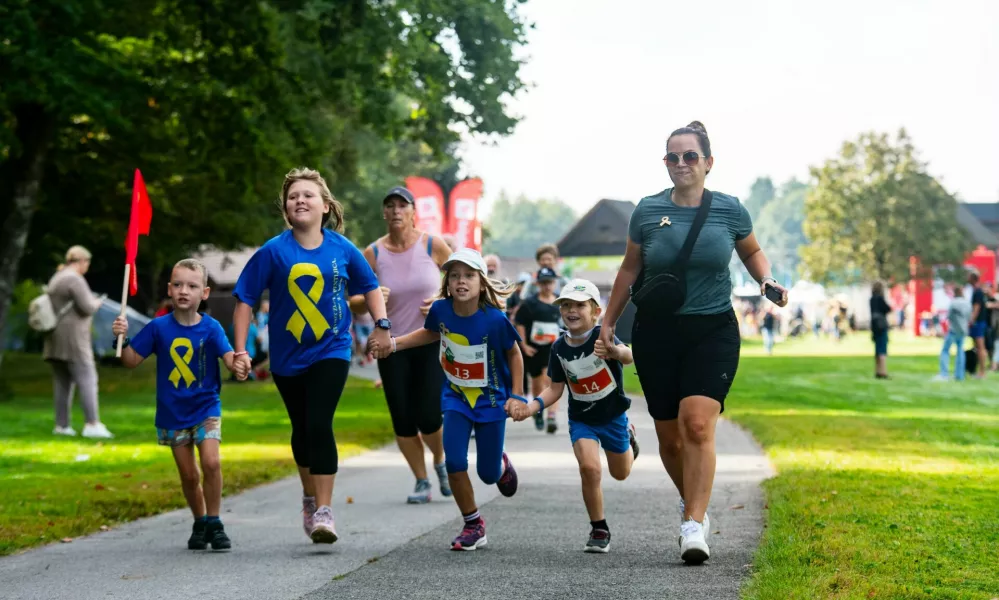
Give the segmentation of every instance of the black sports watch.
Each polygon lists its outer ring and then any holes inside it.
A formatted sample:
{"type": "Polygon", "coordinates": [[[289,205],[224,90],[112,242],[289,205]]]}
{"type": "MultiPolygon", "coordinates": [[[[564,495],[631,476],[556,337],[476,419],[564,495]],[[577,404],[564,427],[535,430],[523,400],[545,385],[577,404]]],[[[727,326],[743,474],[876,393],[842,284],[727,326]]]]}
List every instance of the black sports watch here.
{"type": "Polygon", "coordinates": [[[387,330],[391,330],[391,321],[386,318],[375,321],[375,327],[380,329],[387,330]]]}

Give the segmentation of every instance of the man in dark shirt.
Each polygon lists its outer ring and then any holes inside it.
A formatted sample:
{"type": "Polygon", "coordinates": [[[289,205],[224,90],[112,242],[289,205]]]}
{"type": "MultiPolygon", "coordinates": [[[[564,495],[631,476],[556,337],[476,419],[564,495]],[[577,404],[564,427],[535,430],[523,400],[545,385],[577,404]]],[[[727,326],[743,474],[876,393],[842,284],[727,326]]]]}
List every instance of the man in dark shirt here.
{"type": "Polygon", "coordinates": [[[976,271],[969,274],[968,281],[973,289],[971,300],[972,308],[969,331],[969,335],[973,338],[978,358],[978,378],[984,377],[986,366],[990,363],[985,342],[986,333],[988,328],[989,312],[987,305],[987,297],[980,283],[980,276],[976,271]]]}

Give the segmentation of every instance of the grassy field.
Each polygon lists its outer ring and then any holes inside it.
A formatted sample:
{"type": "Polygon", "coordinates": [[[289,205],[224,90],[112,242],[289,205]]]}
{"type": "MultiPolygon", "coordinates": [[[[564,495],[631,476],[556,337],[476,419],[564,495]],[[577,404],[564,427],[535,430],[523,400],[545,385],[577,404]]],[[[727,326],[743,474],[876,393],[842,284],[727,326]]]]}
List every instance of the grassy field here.
{"type": "MultiPolygon", "coordinates": [[[[999,375],[982,381],[930,383],[937,367],[938,340],[896,340],[889,352],[918,355],[889,358],[890,382],[873,379],[872,342],[860,334],[843,342],[806,340],[778,346],[775,357],[763,357],[759,342],[749,341],[724,415],[750,430],[765,448],[779,475],[764,485],[769,503],[768,524],[743,596],[750,599],[880,598],[903,599],[993,599],[999,594],[999,375]]],[[[632,375],[626,386],[638,392],[637,378],[632,375]]]]}
{"type": "MultiPolygon", "coordinates": [[[[47,366],[37,357],[6,353],[4,358],[2,382],[16,393],[12,401],[0,402],[0,556],[43,543],[93,532],[103,527],[185,506],[170,450],[156,445],[155,426],[154,362],[150,362],[131,372],[121,368],[101,368],[101,418],[117,436],[103,443],[82,438],[58,438],[52,435],[53,415],[50,377],[47,366]]],[[[223,461],[224,493],[228,495],[251,486],[294,474],[289,443],[290,424],[281,401],[271,382],[223,385],[223,461]]],[[[391,441],[391,425],[382,392],[373,388],[371,382],[351,379],[336,414],[336,435],[341,458],[391,441]]],[[[77,405],[74,411],[74,428],[82,430],[82,415],[77,405]]]]}

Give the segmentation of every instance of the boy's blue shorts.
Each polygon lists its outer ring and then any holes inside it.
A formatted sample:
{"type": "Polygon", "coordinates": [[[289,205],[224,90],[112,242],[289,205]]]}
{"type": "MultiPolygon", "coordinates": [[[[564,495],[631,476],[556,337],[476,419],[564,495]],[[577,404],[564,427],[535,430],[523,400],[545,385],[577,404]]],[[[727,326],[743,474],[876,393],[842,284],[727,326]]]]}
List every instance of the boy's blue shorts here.
{"type": "Polygon", "coordinates": [[[622,413],[608,423],[597,425],[588,424],[577,421],[569,420],[569,432],[572,445],[580,439],[591,439],[596,441],[607,451],[615,453],[624,453],[630,451],[629,421],[626,413],[622,413]]]}
{"type": "Polygon", "coordinates": [[[157,435],[159,444],[164,446],[177,447],[193,444],[197,446],[207,439],[215,439],[221,441],[221,417],[208,417],[201,423],[192,427],[174,430],[157,428],[157,435]]]}

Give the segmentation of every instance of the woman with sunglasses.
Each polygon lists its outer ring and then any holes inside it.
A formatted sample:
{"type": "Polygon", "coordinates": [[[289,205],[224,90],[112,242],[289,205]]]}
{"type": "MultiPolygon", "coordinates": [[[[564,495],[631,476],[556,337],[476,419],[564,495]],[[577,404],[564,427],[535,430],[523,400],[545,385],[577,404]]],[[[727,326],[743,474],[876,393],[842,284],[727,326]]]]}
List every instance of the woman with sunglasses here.
{"type": "Polygon", "coordinates": [[[738,323],[731,302],[732,288],[729,265],[733,249],[761,286],[761,295],[769,291],[781,307],[787,304],[787,291],[771,277],[770,265],[753,234],[751,218],[738,199],[725,193],[705,191],[705,178],[714,164],[709,139],[703,124],[696,121],[670,134],[664,161],[674,187],[642,199],[631,218],[625,256],[615,280],[600,335],[605,344],[613,344],[616,323],[629,299],[629,290],[635,285],[634,300],[638,308],[633,328],[633,355],[639,379],[656,427],[660,457],[680,496],[680,551],[683,562],[700,563],[709,558],[707,510],[715,472],[715,426],[738,368],[741,342],[738,323]],[[700,212],[701,231],[686,241],[700,212]]]}

